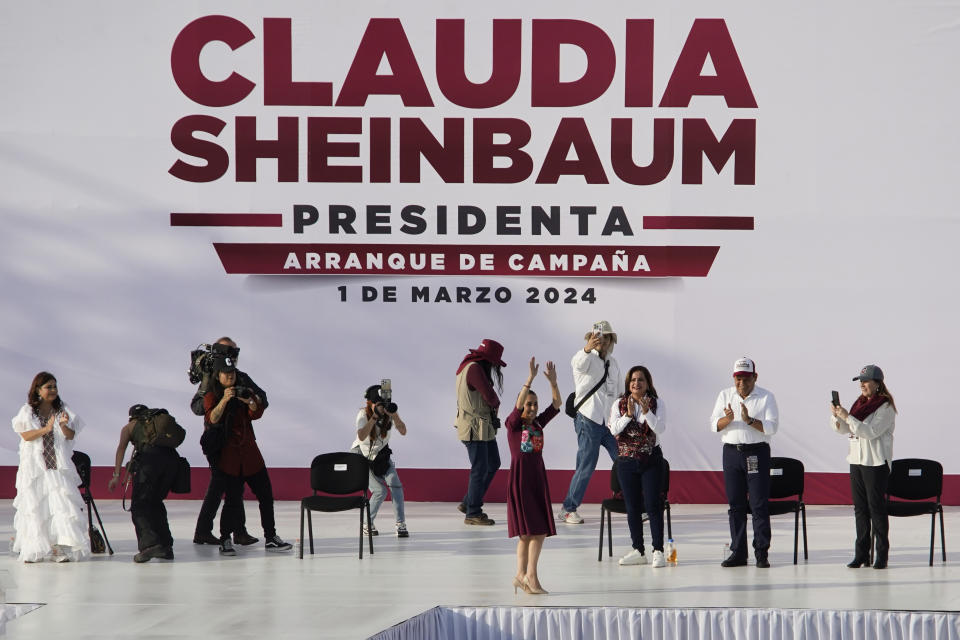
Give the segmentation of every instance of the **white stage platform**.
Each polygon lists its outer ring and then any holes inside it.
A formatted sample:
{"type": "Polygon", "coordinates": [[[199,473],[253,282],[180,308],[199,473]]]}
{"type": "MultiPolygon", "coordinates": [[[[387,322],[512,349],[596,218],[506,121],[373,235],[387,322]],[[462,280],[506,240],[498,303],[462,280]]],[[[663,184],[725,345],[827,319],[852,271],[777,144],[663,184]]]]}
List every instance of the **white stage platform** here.
{"type": "MultiPolygon", "coordinates": [[[[7,623],[8,638],[84,637],[188,638],[331,638],[402,637],[394,626],[427,613],[493,619],[531,620],[541,607],[626,620],[627,637],[659,637],[669,628],[688,637],[722,637],[701,621],[718,619],[749,637],[869,637],[910,638],[959,637],[956,612],[960,611],[960,556],[951,555],[951,543],[960,531],[960,508],[946,508],[947,564],[939,560],[939,539],[933,568],[928,565],[930,518],[892,519],[890,568],[849,570],[843,565],[852,558],[853,518],[851,506],[808,506],[809,561],[793,566],[793,516],[774,517],[770,569],[719,567],[728,532],[725,505],[673,505],[673,531],[679,550],[679,567],[618,567],[615,558],[629,546],[625,517],[614,517],[614,557],[598,562],[599,504],[583,507],[584,525],[558,524],[558,535],[547,540],[541,561],[541,580],[549,596],[514,595],[510,582],[515,571],[515,542],[506,537],[505,504],[489,504],[484,508],[498,523],[492,527],[467,527],[451,503],[408,503],[406,515],[412,538],[401,540],[392,535],[390,503],[380,512],[374,555],[357,559],[356,513],[314,515],[317,554],[299,560],[292,554],[265,553],[261,544],[241,549],[235,558],[220,558],[216,547],[191,544],[198,501],[168,501],[177,560],[135,565],[133,527],[117,501],[97,502],[116,554],[81,563],[23,565],[8,555],[0,563],[8,575],[6,602],[44,605],[7,623]],[[853,625],[853,635],[841,634],[840,618],[853,625]],[[809,623],[806,636],[785,634],[809,623]],[[908,632],[887,627],[898,619],[908,632]],[[686,626],[665,626],[669,617],[686,626]],[[644,626],[643,615],[660,626],[644,626]],[[763,620],[780,620],[772,628],[763,620]],[[887,616],[882,612],[915,612],[887,616]]],[[[299,526],[299,503],[279,502],[276,506],[279,534],[293,542],[299,526]]],[[[590,637],[586,634],[545,635],[547,627],[518,628],[503,637],[590,637]]],[[[13,508],[9,500],[0,502],[0,536],[12,536],[13,508]]],[[[249,531],[261,538],[256,502],[246,503],[249,531]]]]}

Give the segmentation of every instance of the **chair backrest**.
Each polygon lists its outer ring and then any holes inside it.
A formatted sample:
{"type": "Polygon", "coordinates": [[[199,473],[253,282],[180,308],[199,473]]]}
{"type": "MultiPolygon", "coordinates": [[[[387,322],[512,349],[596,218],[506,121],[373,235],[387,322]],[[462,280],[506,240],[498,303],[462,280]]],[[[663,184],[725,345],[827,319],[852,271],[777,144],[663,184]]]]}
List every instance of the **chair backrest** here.
{"type": "Polygon", "coordinates": [[[936,498],[939,503],[942,490],[943,470],[941,464],[937,461],[925,459],[910,458],[894,460],[891,465],[891,470],[888,483],[888,496],[909,500],[920,500],[936,498]]]}
{"type": "Polygon", "coordinates": [[[349,452],[335,452],[316,456],[311,463],[311,488],[315,491],[331,494],[342,495],[364,491],[368,488],[369,480],[369,464],[366,458],[360,454],[349,452]]]}
{"type": "Polygon", "coordinates": [[[804,466],[802,462],[796,459],[784,457],[771,457],[770,464],[771,481],[769,498],[774,499],[780,499],[797,496],[801,502],[804,489],[804,466]]]}
{"type": "Polygon", "coordinates": [[[610,487],[613,494],[618,494],[621,490],[617,469],[618,465],[618,460],[614,460],[610,475],[610,487]]]}
{"type": "Polygon", "coordinates": [[[670,484],[670,466],[667,459],[663,457],[662,462],[661,493],[663,498],[667,500],[670,484]]]}
{"type": "MultiPolygon", "coordinates": [[[[669,489],[670,468],[668,460],[664,458],[662,460],[661,495],[664,499],[667,497],[669,489]]],[[[610,476],[610,485],[611,491],[615,494],[621,491],[621,488],[617,472],[618,461],[614,460],[610,476]]]]}
{"type": "Polygon", "coordinates": [[[88,455],[83,452],[75,450],[72,455],[72,461],[81,480],[80,488],[88,489],[90,485],[91,469],[91,461],[88,455]]]}

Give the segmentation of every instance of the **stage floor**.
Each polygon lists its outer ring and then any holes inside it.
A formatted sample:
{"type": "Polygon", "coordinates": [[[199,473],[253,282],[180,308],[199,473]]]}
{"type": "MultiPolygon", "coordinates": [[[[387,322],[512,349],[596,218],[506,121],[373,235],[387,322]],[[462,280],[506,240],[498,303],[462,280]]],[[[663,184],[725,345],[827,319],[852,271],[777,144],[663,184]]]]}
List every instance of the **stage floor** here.
{"type": "MultiPolygon", "coordinates": [[[[724,505],[674,505],[672,521],[680,565],[655,570],[648,566],[619,567],[615,559],[629,547],[625,516],[614,516],[614,557],[598,562],[599,504],[582,507],[583,525],[557,524],[558,536],[547,539],[540,564],[541,582],[551,593],[545,596],[514,595],[510,582],[515,572],[515,542],[506,537],[505,504],[488,504],[484,510],[498,522],[494,527],[467,527],[453,503],[407,503],[408,540],[393,536],[391,504],[385,503],[379,519],[374,555],[357,559],[356,514],[314,514],[316,554],[298,561],[294,553],[266,553],[261,544],[239,549],[237,558],[221,558],[216,547],[191,544],[199,501],[168,501],[177,560],[136,565],[131,561],[136,548],[132,525],[117,500],[97,503],[116,554],[78,563],[24,565],[8,554],[0,563],[8,603],[44,603],[39,608],[6,624],[9,638],[83,637],[310,638],[364,638],[436,606],[679,607],[960,611],[960,557],[949,553],[960,529],[960,508],[946,508],[948,563],[940,561],[939,531],[933,568],[928,566],[930,520],[926,517],[891,519],[891,566],[885,571],[848,569],[843,565],[852,558],[853,514],[849,506],[808,506],[809,559],[792,565],[793,517],[773,517],[772,569],[719,567],[728,530],[724,505]]],[[[299,503],[277,502],[278,534],[293,542],[299,534],[299,503]]],[[[11,538],[13,511],[10,500],[0,501],[0,536],[11,538]]],[[[246,502],[249,531],[262,538],[256,502],[246,502]]]]}

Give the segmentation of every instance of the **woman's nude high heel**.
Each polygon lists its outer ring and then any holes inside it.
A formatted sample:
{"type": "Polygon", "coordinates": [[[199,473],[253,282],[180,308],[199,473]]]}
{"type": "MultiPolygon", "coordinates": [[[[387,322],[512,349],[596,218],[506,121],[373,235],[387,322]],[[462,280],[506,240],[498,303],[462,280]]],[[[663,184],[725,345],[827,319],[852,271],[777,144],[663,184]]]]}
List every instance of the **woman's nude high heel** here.
{"type": "Polygon", "coordinates": [[[536,589],[531,586],[526,581],[522,581],[521,588],[527,593],[533,595],[539,595],[548,594],[549,592],[541,588],[536,589]]]}

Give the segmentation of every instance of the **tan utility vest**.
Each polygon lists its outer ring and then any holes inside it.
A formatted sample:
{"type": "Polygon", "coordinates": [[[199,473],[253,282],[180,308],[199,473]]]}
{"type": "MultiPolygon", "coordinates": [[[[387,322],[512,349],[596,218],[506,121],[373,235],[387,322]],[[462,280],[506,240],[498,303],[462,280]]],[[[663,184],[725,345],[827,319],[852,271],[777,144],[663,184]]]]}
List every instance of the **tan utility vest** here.
{"type": "Polygon", "coordinates": [[[458,434],[458,438],[462,441],[488,441],[496,439],[496,433],[491,420],[492,410],[478,390],[470,390],[466,377],[471,366],[480,366],[475,363],[469,363],[457,376],[457,416],[455,422],[458,434]]]}

